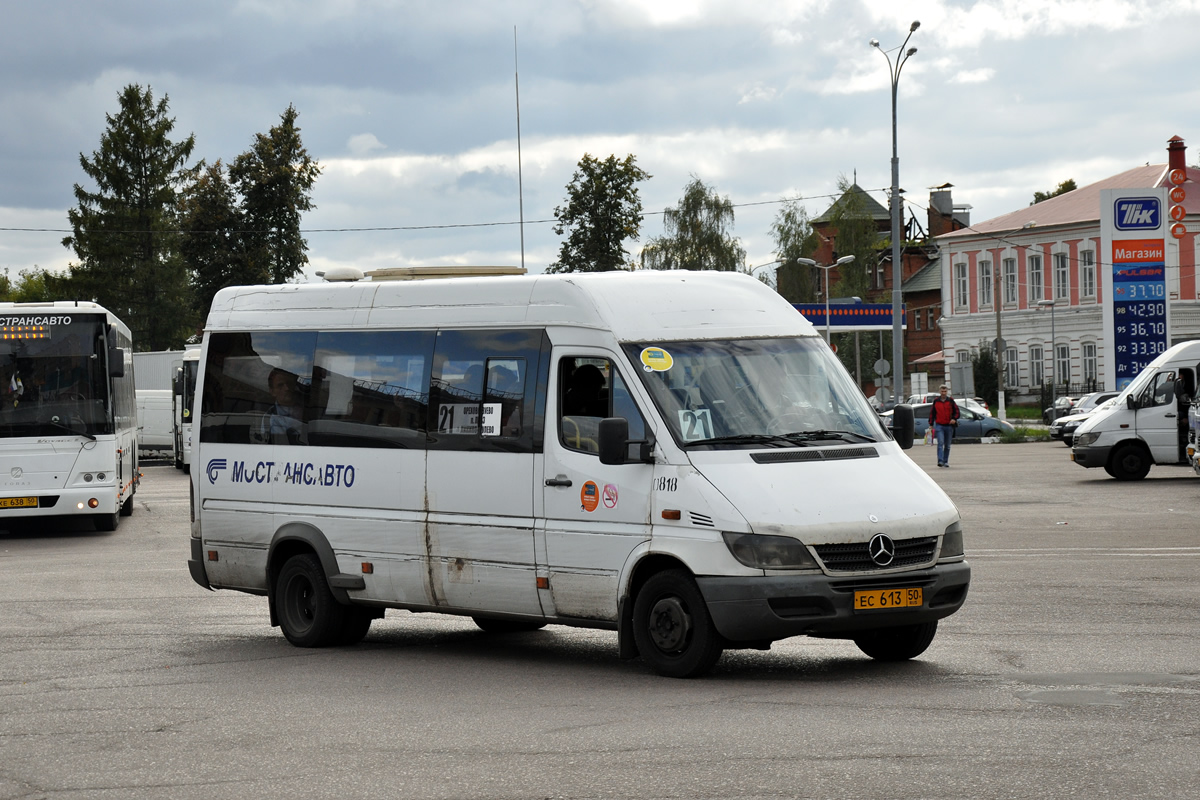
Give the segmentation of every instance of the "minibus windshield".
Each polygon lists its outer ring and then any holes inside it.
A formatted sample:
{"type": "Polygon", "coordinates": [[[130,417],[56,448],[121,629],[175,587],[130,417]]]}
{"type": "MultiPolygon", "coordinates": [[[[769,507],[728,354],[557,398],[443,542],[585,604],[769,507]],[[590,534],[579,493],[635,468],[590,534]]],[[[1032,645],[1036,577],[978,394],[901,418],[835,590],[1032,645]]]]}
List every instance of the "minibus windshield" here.
{"type": "Polygon", "coordinates": [[[86,436],[112,432],[107,411],[108,391],[103,362],[97,354],[103,352],[104,340],[99,323],[92,319],[77,320],[35,330],[23,329],[7,334],[0,344],[0,437],[61,436],[74,434],[86,436]]]}
{"type": "Polygon", "coordinates": [[[686,447],[787,447],[820,444],[873,442],[890,438],[881,422],[823,340],[814,336],[782,338],[636,343],[624,346],[677,443],[686,447]]]}

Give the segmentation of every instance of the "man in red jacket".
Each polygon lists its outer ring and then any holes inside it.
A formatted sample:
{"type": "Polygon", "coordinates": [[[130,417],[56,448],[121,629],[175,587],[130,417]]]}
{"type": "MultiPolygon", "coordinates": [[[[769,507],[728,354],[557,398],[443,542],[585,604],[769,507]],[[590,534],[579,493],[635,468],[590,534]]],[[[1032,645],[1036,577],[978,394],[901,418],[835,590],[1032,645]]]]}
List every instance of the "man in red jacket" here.
{"type": "Polygon", "coordinates": [[[947,386],[943,383],[940,387],[940,396],[934,400],[930,408],[929,424],[937,437],[938,459],[938,467],[950,467],[948,463],[951,441],[960,416],[958,405],[949,395],[947,386]]]}

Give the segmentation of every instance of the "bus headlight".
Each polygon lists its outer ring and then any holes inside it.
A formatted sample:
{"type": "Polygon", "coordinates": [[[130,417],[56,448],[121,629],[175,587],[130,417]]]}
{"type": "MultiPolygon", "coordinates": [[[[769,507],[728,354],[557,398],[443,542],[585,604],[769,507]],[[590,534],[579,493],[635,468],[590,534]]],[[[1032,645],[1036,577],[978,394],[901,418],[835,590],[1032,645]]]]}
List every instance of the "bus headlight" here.
{"type": "Polygon", "coordinates": [[[743,565],[757,569],[817,569],[818,565],[803,543],[793,537],[723,532],[722,536],[732,555],[743,565]]]}
{"type": "Polygon", "coordinates": [[[1085,447],[1091,445],[1099,438],[1100,434],[1099,432],[1086,432],[1088,433],[1078,434],[1073,438],[1073,446],[1078,447],[1085,447]]]}
{"type": "Polygon", "coordinates": [[[956,521],[947,527],[943,535],[943,541],[940,556],[941,558],[960,557],[964,555],[964,547],[961,521],[956,521]]]}

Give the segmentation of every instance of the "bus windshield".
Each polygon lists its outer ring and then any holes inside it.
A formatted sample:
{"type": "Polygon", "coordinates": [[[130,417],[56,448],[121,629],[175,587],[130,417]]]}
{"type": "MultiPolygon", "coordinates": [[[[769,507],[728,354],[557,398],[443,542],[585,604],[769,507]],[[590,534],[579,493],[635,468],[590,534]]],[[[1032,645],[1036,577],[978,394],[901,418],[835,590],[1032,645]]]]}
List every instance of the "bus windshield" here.
{"type": "Polygon", "coordinates": [[[42,326],[6,326],[0,337],[0,437],[61,436],[75,434],[92,436],[112,432],[111,416],[108,412],[109,393],[104,354],[105,342],[102,324],[95,318],[77,316],[66,323],[42,326]]]}
{"type": "Polygon", "coordinates": [[[688,448],[809,446],[815,444],[876,442],[890,438],[880,420],[822,339],[810,337],[719,341],[684,341],[624,346],[677,443],[688,448]]]}

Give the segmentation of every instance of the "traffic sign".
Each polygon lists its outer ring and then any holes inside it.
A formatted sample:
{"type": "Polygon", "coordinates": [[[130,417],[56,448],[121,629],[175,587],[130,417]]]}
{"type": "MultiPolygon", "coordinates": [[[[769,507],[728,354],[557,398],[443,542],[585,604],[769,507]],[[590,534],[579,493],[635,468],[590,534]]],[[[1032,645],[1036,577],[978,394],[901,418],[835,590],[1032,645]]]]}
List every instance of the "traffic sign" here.
{"type": "Polygon", "coordinates": [[[886,376],[890,370],[890,364],[888,360],[881,358],[874,362],[873,368],[876,374],[880,376],[886,376]]]}

